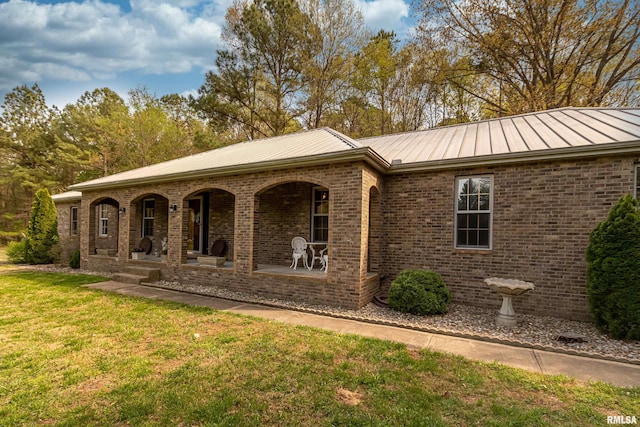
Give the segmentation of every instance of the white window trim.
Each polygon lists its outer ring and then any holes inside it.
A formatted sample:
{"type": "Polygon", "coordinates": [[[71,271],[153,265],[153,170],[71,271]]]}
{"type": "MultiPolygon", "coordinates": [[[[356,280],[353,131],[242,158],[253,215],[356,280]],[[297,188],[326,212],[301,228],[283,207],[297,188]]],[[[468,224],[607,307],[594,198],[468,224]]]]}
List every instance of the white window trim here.
{"type": "Polygon", "coordinates": [[[70,234],[74,236],[78,234],[78,209],[75,205],[70,208],[70,234]],[[74,218],[74,211],[75,213],[75,221],[74,218]],[[75,225],[75,230],[74,227],[74,223],[75,225]]]}
{"type": "Polygon", "coordinates": [[[493,175],[489,174],[482,174],[478,175],[456,176],[454,182],[454,234],[453,238],[454,242],[454,248],[464,250],[479,250],[490,251],[493,247],[493,242],[494,194],[494,182],[493,175]],[[479,213],[490,213],[489,224],[489,243],[488,247],[482,246],[478,246],[458,245],[457,239],[458,235],[458,195],[459,180],[469,179],[472,178],[490,178],[490,198],[489,202],[490,206],[490,210],[477,211],[473,211],[479,213]]]}
{"type": "Polygon", "coordinates": [[[142,236],[140,237],[153,237],[153,231],[152,229],[152,234],[148,235],[145,234],[145,222],[146,220],[150,220],[154,221],[154,226],[155,224],[155,199],[151,198],[147,198],[149,199],[143,199],[142,206],[142,230],[141,229],[142,236]],[[146,214],[146,202],[149,202],[147,201],[152,201],[154,202],[154,206],[153,208],[154,212],[154,216],[152,217],[147,217],[146,214]]]}
{"type": "MultiPolygon", "coordinates": [[[[311,213],[310,234],[311,238],[311,242],[316,242],[315,235],[315,229],[314,225],[315,221],[315,217],[325,217],[323,216],[329,217],[329,213],[325,214],[315,214],[315,206],[316,198],[315,200],[316,190],[318,190],[330,192],[327,188],[320,186],[313,186],[312,189],[311,213]]],[[[326,242],[321,242],[324,243],[326,242]]]]}
{"type": "Polygon", "coordinates": [[[108,236],[108,205],[106,204],[101,204],[99,210],[99,236],[104,237],[108,236]],[[104,234],[103,232],[104,229],[104,234]]]}

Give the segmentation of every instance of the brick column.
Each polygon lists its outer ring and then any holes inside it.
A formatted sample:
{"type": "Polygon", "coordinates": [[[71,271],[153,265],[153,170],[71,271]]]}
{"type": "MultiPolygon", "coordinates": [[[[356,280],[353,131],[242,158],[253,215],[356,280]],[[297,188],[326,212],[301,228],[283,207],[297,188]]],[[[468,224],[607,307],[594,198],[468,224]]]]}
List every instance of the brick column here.
{"type": "Polygon", "coordinates": [[[255,231],[254,222],[258,220],[254,212],[258,209],[254,201],[254,196],[249,187],[245,186],[242,190],[237,193],[235,199],[234,226],[234,245],[235,254],[234,267],[235,271],[239,273],[250,274],[257,266],[257,258],[255,251],[259,249],[254,241],[255,231]]]}
{"type": "Polygon", "coordinates": [[[120,263],[125,262],[129,257],[130,237],[129,233],[130,227],[131,216],[134,212],[130,203],[120,202],[119,207],[120,209],[124,208],[126,211],[122,214],[119,213],[117,218],[118,234],[118,259],[120,263]]]}
{"type": "Polygon", "coordinates": [[[184,221],[183,219],[187,212],[183,204],[183,200],[169,200],[169,206],[176,205],[176,212],[168,212],[167,227],[167,266],[178,267],[181,263],[184,255],[186,258],[186,246],[183,246],[183,229],[184,221]]]}

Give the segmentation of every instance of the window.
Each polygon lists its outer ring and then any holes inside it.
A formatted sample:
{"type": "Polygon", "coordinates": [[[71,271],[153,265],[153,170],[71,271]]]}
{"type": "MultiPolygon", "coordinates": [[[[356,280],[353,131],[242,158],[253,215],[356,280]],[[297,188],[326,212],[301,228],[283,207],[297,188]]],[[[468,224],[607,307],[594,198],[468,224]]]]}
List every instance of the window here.
{"type": "Polygon", "coordinates": [[[104,204],[100,204],[102,205],[99,205],[99,235],[102,236],[107,236],[108,234],[108,205],[104,204]]]}
{"type": "Polygon", "coordinates": [[[313,189],[312,218],[311,241],[314,242],[328,242],[328,227],[329,205],[329,193],[326,189],[317,187],[313,189]]]}
{"type": "Polygon", "coordinates": [[[142,228],[143,232],[142,237],[153,236],[154,234],[154,227],[155,205],[155,199],[147,199],[143,201],[143,221],[142,228]]]}
{"type": "Polygon", "coordinates": [[[464,248],[491,248],[492,204],[492,176],[476,176],[474,177],[458,177],[456,180],[456,190],[455,247],[464,248]]]}
{"type": "Polygon", "coordinates": [[[635,170],[635,180],[634,193],[634,197],[637,198],[640,196],[640,165],[636,165],[635,170]]]}
{"type": "Polygon", "coordinates": [[[77,235],[78,233],[78,211],[77,207],[71,207],[70,212],[70,234],[73,235],[77,235]]]}

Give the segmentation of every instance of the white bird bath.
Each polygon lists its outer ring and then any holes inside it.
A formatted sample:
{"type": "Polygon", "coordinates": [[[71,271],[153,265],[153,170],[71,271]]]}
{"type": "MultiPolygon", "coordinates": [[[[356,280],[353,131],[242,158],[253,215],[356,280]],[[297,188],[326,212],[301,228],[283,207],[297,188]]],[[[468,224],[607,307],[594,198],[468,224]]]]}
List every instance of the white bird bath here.
{"type": "Polygon", "coordinates": [[[496,318],[496,324],[502,326],[511,327],[516,326],[517,323],[515,313],[512,304],[512,297],[520,295],[535,288],[533,283],[513,279],[493,278],[488,278],[484,281],[489,287],[499,293],[503,299],[502,306],[496,318]]]}

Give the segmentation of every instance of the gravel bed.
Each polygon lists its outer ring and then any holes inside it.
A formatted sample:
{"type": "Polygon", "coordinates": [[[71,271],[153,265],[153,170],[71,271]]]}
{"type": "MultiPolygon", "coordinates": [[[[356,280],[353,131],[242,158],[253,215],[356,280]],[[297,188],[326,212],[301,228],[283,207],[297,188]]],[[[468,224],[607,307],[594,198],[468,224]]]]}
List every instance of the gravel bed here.
{"type": "MultiPolygon", "coordinates": [[[[166,281],[161,281],[151,284],[157,287],[251,303],[255,303],[313,313],[403,327],[430,332],[503,343],[570,354],[580,355],[618,361],[640,365],[640,341],[623,341],[611,339],[596,329],[591,323],[575,321],[551,317],[518,314],[518,326],[510,329],[495,325],[497,310],[476,307],[458,304],[450,304],[448,313],[444,315],[418,316],[407,314],[370,304],[358,310],[352,310],[327,306],[322,306],[262,297],[257,295],[235,292],[216,287],[166,281]],[[581,337],[587,342],[560,342],[557,337],[568,334],[581,337]]],[[[102,272],[90,272],[52,266],[38,266],[33,269],[74,273],[92,274],[111,277],[112,273],[102,272]]]]}

